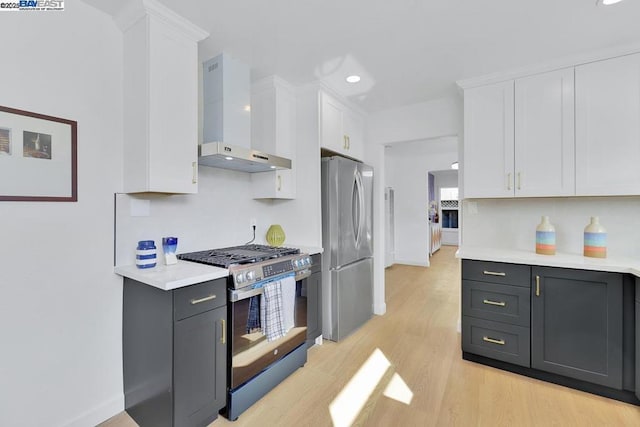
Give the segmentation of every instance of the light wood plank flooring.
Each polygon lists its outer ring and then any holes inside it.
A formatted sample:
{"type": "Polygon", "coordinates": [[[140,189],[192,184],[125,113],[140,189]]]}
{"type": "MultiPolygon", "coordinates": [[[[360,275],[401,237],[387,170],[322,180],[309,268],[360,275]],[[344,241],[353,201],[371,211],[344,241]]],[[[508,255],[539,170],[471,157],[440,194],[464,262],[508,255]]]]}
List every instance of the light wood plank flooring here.
{"type": "MultiPolygon", "coordinates": [[[[339,343],[327,341],[310,349],[306,366],[296,372],[232,423],[221,416],[209,426],[327,426],[338,425],[385,426],[640,426],[640,408],[627,404],[461,360],[460,336],[457,330],[460,294],[460,266],[454,255],[456,247],[444,246],[433,256],[431,268],[396,265],[386,270],[386,293],[387,313],[383,316],[376,316],[353,335],[339,343]],[[378,348],[391,366],[365,375],[365,379],[381,377],[379,382],[364,392],[368,399],[354,420],[338,413],[333,420],[329,407],[350,380],[378,348]],[[404,382],[413,395],[409,405],[385,395],[388,384],[404,382]]],[[[103,427],[132,427],[137,426],[125,412],[103,423],[103,427]]],[[[356,399],[351,399],[346,407],[353,408],[356,399]]]]}

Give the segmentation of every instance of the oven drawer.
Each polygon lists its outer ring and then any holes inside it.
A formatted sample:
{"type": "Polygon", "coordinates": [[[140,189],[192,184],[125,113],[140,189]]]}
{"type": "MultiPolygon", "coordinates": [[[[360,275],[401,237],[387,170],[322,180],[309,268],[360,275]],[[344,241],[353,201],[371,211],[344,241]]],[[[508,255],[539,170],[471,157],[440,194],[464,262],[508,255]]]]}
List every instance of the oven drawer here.
{"type": "Polygon", "coordinates": [[[466,315],[478,318],[497,321],[526,327],[530,326],[530,289],[523,287],[486,283],[468,280],[462,280],[462,312],[466,315]]]}
{"type": "Polygon", "coordinates": [[[462,316],[462,350],[471,353],[527,367],[530,367],[530,329],[525,327],[479,319],[467,316],[462,316]]]}
{"type": "Polygon", "coordinates": [[[484,261],[470,260],[465,259],[462,263],[462,279],[503,284],[526,287],[530,287],[531,268],[527,265],[505,263],[484,261]]]}
{"type": "Polygon", "coordinates": [[[226,305],[226,298],[227,278],[219,279],[185,287],[174,290],[174,320],[179,320],[222,306],[226,305]]]}

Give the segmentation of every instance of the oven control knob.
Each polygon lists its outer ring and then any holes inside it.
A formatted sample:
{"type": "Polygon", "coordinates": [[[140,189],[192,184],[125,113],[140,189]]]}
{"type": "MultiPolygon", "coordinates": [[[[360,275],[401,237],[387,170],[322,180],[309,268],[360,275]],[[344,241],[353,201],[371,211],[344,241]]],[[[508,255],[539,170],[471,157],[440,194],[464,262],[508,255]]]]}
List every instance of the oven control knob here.
{"type": "Polygon", "coordinates": [[[236,275],[236,283],[243,283],[245,281],[245,277],[244,273],[240,273],[236,275]]]}
{"type": "Polygon", "coordinates": [[[246,273],[246,277],[248,281],[251,281],[255,279],[255,273],[254,271],[250,271],[246,273]]]}

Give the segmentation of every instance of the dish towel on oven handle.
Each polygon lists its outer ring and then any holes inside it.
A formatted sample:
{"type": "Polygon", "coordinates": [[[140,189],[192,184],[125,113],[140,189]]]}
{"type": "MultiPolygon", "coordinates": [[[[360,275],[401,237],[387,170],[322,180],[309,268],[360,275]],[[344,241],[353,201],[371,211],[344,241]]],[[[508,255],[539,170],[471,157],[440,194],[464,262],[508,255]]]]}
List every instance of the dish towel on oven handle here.
{"type": "Polygon", "coordinates": [[[273,341],[284,336],[286,333],[283,320],[283,307],[282,290],[280,281],[275,281],[264,284],[263,289],[261,309],[261,318],[262,330],[268,341],[273,341]]]}
{"type": "Polygon", "coordinates": [[[283,322],[285,334],[295,326],[295,307],[296,285],[295,277],[293,274],[282,279],[280,282],[282,290],[282,300],[283,322]]]}
{"type": "Polygon", "coordinates": [[[253,333],[261,331],[260,312],[260,295],[256,295],[249,298],[249,303],[248,316],[246,329],[247,333],[253,333]]]}

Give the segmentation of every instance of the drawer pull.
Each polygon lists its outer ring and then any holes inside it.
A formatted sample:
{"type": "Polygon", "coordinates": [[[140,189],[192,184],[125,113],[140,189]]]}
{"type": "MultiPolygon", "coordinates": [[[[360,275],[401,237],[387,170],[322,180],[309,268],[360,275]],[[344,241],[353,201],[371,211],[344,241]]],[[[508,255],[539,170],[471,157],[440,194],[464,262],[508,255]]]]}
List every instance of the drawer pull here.
{"type": "Polygon", "coordinates": [[[505,345],[505,341],[501,339],[495,339],[488,337],[484,336],[486,337],[483,337],[483,341],[495,344],[501,345],[505,345]]]}
{"type": "Polygon", "coordinates": [[[496,272],[484,270],[483,273],[483,274],[487,275],[498,276],[505,277],[506,275],[506,273],[502,272],[496,272]]]}
{"type": "Polygon", "coordinates": [[[226,323],[225,319],[221,319],[221,338],[220,340],[221,344],[226,344],[226,323]]]}
{"type": "Polygon", "coordinates": [[[194,299],[190,300],[191,305],[193,305],[208,301],[212,300],[216,298],[216,296],[217,295],[213,294],[206,297],[198,299],[194,299]]]}
{"type": "Polygon", "coordinates": [[[536,290],[535,295],[539,297],[540,295],[540,276],[538,275],[536,275],[536,290]]]}
{"type": "Polygon", "coordinates": [[[504,307],[506,306],[506,303],[501,301],[500,302],[484,299],[483,302],[485,304],[504,307]]]}

